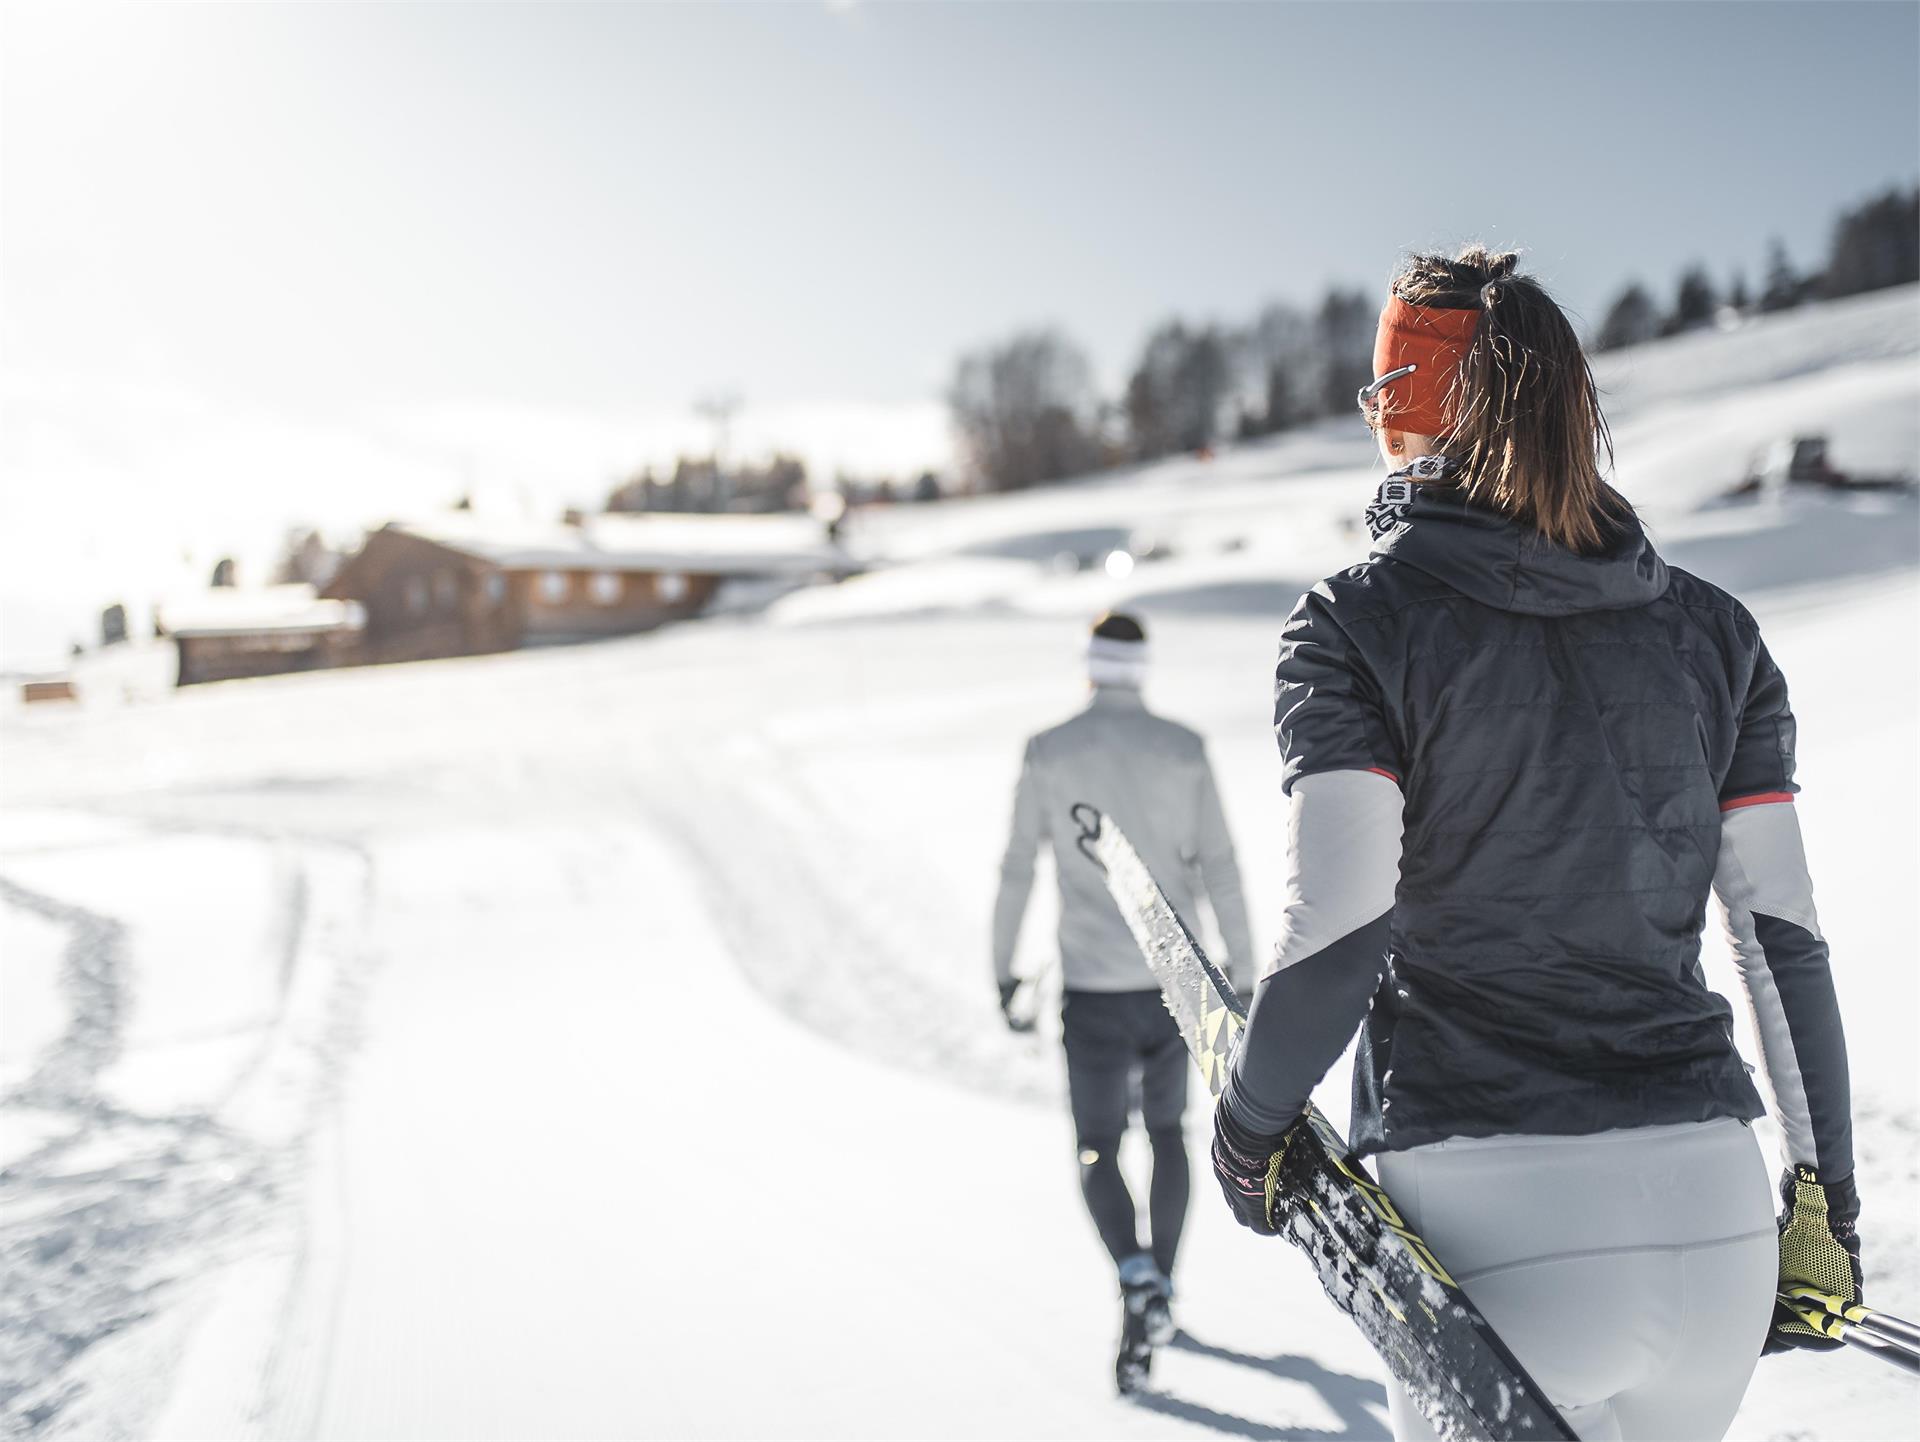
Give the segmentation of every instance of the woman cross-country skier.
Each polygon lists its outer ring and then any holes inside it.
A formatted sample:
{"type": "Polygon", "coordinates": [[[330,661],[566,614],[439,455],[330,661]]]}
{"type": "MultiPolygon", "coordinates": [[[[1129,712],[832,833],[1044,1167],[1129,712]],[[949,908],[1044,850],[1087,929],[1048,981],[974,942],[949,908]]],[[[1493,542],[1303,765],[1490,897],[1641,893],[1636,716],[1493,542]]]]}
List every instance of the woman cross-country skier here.
{"type": "MultiPolygon", "coordinates": [[[[1846,1047],[1794,810],[1794,723],[1784,682],[1745,607],[1717,587],[1665,563],[1602,470],[1611,448],[1588,364],[1566,316],[1510,256],[1470,246],[1457,257],[1415,256],[1392,282],[1362,403],[1392,472],[1368,511],[1371,557],[1309,591],[1286,624],[1277,672],[1276,725],[1290,810],[1285,923],[1216,1115],[1215,1170],[1240,1221],[1270,1231],[1287,1198],[1268,1194],[1289,1129],[1364,1017],[1353,1077],[1352,1137],[1391,1195],[1582,1438],[1720,1438],[1731,1423],[1762,1349],[1835,1346],[1774,1305],[1776,1286],[1805,1281],[1856,1302],[1860,1286],[1846,1047]],[[1764,1107],[1731,1038],[1731,1008],[1706,985],[1697,957],[1710,891],[1723,907],[1789,1160],[1781,1220],[1752,1123],[1764,1107]]],[[[1390,1404],[1397,1439],[1434,1436],[1398,1386],[1390,1404]]]]}

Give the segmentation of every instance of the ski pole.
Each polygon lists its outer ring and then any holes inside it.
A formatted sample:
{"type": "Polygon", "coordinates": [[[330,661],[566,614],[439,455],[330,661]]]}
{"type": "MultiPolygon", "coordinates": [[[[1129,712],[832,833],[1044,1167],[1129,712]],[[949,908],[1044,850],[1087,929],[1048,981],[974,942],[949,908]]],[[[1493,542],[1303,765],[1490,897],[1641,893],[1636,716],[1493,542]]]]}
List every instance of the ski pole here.
{"type": "Polygon", "coordinates": [[[1807,1286],[1795,1286],[1779,1294],[1778,1300],[1819,1333],[1877,1355],[1904,1371],[1920,1375],[1920,1326],[1861,1305],[1849,1305],[1839,1298],[1807,1286]]]}
{"type": "Polygon", "coordinates": [[[1797,1303],[1811,1303],[1830,1316],[1881,1334],[1910,1348],[1920,1350],[1920,1326],[1878,1310],[1859,1305],[1848,1305],[1842,1299],[1807,1285],[1800,1285],[1788,1289],[1780,1298],[1797,1311],[1804,1311],[1797,1303]]]}
{"type": "Polygon", "coordinates": [[[1846,1327],[1839,1339],[1856,1349],[1879,1357],[1897,1369],[1920,1377],[1920,1354],[1888,1338],[1860,1327],[1846,1327]]]}

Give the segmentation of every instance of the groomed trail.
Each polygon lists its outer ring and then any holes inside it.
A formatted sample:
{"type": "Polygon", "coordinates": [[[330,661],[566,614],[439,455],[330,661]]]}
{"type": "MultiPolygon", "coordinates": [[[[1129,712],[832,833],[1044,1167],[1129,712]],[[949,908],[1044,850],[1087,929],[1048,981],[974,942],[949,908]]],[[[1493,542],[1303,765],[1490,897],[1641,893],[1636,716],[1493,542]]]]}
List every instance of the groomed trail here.
{"type": "MultiPolygon", "coordinates": [[[[355,951],[367,992],[336,1074],[344,1086],[248,1234],[148,1295],[145,1317],[77,1356],[44,1420],[13,1416],[16,1430],[48,1435],[517,1437],[531,1435],[1150,1436],[1190,1421],[1252,1435],[1384,1436],[1365,1347],[1297,1305],[1303,1275],[1281,1248],[1234,1260],[1242,1238],[1212,1209],[1195,1216],[1191,1342],[1165,1356],[1161,1390],[1130,1407],[1107,1396],[1114,1321],[1105,1262],[1080,1216],[1064,1119],[1046,1101],[1051,1059],[1000,1032],[984,987],[952,1005],[912,957],[867,956],[818,977],[823,995],[850,995],[883,960],[913,979],[871,1009],[877,1025],[944,1011],[919,1031],[1028,1075],[1026,1104],[861,1054],[783,1016],[738,970],[688,849],[646,820],[638,796],[738,806],[729,788],[761,789],[707,715],[683,716],[653,700],[695,679],[669,646],[631,646],[372,673],[187,697],[159,723],[177,768],[164,789],[141,794],[132,777],[145,763],[114,746],[117,719],[79,743],[98,791],[52,812],[15,813],[34,828],[109,811],[127,863],[163,854],[190,812],[204,829],[235,839],[270,816],[286,844],[349,846],[371,868],[355,951]],[[1237,1295],[1250,1276],[1262,1302],[1251,1318],[1237,1295]]],[[[862,895],[765,869],[733,898],[761,929],[828,930],[862,895]]],[[[146,1265],[153,1247],[123,1238],[123,1265],[146,1265]]],[[[25,841],[8,858],[16,871],[46,864],[25,841]]],[[[758,644],[745,630],[687,653],[758,644]]],[[[34,738],[76,763],[72,735],[34,738]]],[[[718,658],[724,675],[750,675],[743,655],[718,658]]]]}
{"type": "MultiPolygon", "coordinates": [[[[1191,1338],[1160,1356],[1154,1393],[1133,1406],[1111,1398],[1112,1280],[1078,1199],[1055,1041],[1006,1035],[988,986],[987,919],[1021,741],[1081,703],[1084,622],[1105,603],[1131,597],[1155,632],[1150,704],[1207,734],[1263,946],[1283,842],[1268,706],[1276,628],[1302,587],[1363,549],[1351,521],[1370,485],[1352,441],[1308,438],[999,503],[885,517],[873,541],[922,559],[858,583],[796,595],[769,614],[581,648],[197,688],[154,705],[7,716],[0,863],[7,1007],[0,1028],[0,1256],[14,1280],[0,1353],[0,1434],[25,1437],[1182,1436],[1385,1438],[1379,1367],[1290,1250],[1236,1230],[1210,1189],[1200,1108],[1189,1118],[1197,1185],[1178,1303],[1191,1338]],[[1152,530],[1171,552],[1122,580],[1054,567],[1058,549],[1105,544],[1152,530]]],[[[1703,511],[1697,437],[1733,452],[1787,425],[1853,424],[1878,452],[1912,453],[1920,383],[1909,294],[1757,330],[1736,366],[1723,336],[1628,357],[1650,394],[1623,406],[1623,462],[1669,556],[1745,596],[1791,681],[1801,725],[1801,813],[1853,1048],[1870,1301],[1920,1312],[1920,1080],[1913,1067],[1912,897],[1920,860],[1913,716],[1920,713],[1920,516],[1911,500],[1817,498],[1703,511]]],[[[1907,1437],[1920,1388],[1852,1355],[1766,1362],[1734,1437],[1907,1437]]],[[[1039,898],[1023,941],[1024,964],[1043,969],[1051,916],[1039,898]]],[[[1318,1100],[1344,1123],[1341,1068],[1318,1100]]]]}
{"type": "MultiPolygon", "coordinates": [[[[1128,1407],[1106,1396],[1112,1313],[1103,1258],[1078,1207],[1052,1044],[1000,1032],[984,977],[984,912],[1021,728],[1074,703],[1075,627],[980,618],[782,634],[742,626],[624,645],[212,690],[151,715],[31,740],[92,787],[67,801],[164,841],[187,817],[231,837],[258,825],[364,857],[370,872],[359,928],[367,993],[339,1073],[345,1088],[267,1206],[254,1254],[242,1244],[153,1297],[148,1327],[179,1327],[174,1346],[74,1361],[72,1401],[39,1431],[96,1436],[98,1389],[125,1391],[155,1356],[191,1358],[153,1424],[161,1436],[422,1437],[560,1435],[1146,1436],[1202,1429],[1256,1437],[1384,1437],[1377,1366],[1288,1250],[1238,1233],[1208,1190],[1195,1114],[1196,1207],[1182,1275],[1182,1314],[1199,1343],[1162,1354],[1158,1396],[1128,1407]],[[117,744],[133,724],[175,767],[164,789],[137,786],[147,761],[117,744]],[[960,701],[930,708],[914,658],[933,650],[960,701]]],[[[1880,1297],[1911,1295],[1913,1126],[1885,1057],[1912,996],[1876,944],[1904,844],[1883,798],[1913,778],[1910,758],[1860,775],[1854,756],[1889,757],[1911,672],[1882,664],[1874,691],[1816,684],[1850,674],[1915,607],[1912,579],[1763,614],[1784,663],[1802,682],[1810,836],[1864,1074],[1860,1148],[1880,1297]]],[[[1155,697],[1210,731],[1248,877],[1273,874],[1264,731],[1232,739],[1261,701],[1216,679],[1254,675],[1271,628],[1236,622],[1166,628],[1155,697]]],[[[1770,1363],[1735,1435],[1900,1436],[1912,1389],[1849,1356],[1770,1363]]]]}

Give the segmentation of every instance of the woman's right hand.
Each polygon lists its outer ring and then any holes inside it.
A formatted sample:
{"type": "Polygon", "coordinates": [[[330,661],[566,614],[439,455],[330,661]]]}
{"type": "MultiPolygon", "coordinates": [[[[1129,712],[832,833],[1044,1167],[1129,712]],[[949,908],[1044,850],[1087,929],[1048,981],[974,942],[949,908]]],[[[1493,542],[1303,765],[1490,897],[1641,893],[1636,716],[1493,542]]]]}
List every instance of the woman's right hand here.
{"type": "Polygon", "coordinates": [[[1823,1300],[1817,1305],[1810,1300],[1804,1312],[1778,1301],[1762,1354],[1799,1349],[1834,1350],[1844,1344],[1821,1329],[1822,1320],[1839,1321],[1846,1308],[1863,1304],[1860,1247],[1856,1226],[1860,1207],[1852,1176],[1824,1183],[1811,1167],[1795,1166],[1782,1177],[1782,1193],[1786,1209],[1781,1221],[1778,1293],[1789,1294],[1796,1287],[1813,1289],[1823,1300]]]}

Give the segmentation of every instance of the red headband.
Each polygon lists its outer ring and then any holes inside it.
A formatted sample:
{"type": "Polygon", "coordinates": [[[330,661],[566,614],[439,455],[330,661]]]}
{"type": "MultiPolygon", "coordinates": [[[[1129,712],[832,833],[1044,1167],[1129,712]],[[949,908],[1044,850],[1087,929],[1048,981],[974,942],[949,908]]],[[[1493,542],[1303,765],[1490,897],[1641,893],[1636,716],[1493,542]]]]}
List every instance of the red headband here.
{"type": "Polygon", "coordinates": [[[1413,304],[1392,296],[1380,314],[1373,355],[1373,372],[1376,377],[1410,364],[1417,367],[1414,374],[1391,381],[1379,392],[1379,424],[1412,434],[1436,437],[1447,435],[1454,421],[1446,406],[1462,359],[1474,336],[1482,312],[1477,309],[1447,309],[1413,304]]]}

